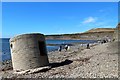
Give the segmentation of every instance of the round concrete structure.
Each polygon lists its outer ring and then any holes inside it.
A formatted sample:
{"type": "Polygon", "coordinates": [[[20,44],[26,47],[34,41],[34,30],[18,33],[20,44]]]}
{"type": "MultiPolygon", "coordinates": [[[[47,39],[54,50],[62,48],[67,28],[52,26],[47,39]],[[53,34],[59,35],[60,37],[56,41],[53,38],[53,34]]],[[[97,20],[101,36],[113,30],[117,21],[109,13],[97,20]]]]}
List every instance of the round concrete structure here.
{"type": "Polygon", "coordinates": [[[116,41],[120,41],[120,23],[119,23],[116,28],[114,32],[114,38],[116,41]]]}
{"type": "Polygon", "coordinates": [[[11,53],[13,68],[15,70],[24,70],[36,68],[48,65],[49,63],[47,53],[46,47],[45,38],[43,34],[35,33],[31,34],[27,34],[19,35],[15,37],[10,39],[10,45],[11,53]]]}

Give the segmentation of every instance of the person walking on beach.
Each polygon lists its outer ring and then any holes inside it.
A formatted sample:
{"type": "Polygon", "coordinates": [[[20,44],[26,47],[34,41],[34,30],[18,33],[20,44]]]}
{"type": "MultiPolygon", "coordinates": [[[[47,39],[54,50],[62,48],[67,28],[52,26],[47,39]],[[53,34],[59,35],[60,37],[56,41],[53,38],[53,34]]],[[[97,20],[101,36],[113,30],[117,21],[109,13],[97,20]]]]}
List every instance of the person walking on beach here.
{"type": "Polygon", "coordinates": [[[87,49],[90,49],[89,42],[87,45],[87,49]]]}
{"type": "Polygon", "coordinates": [[[70,47],[67,45],[65,45],[66,52],[68,50],[69,50],[70,47]]]}
{"type": "Polygon", "coordinates": [[[61,53],[62,49],[62,46],[60,44],[60,48],[59,46],[58,51],[60,51],[61,53]]]}

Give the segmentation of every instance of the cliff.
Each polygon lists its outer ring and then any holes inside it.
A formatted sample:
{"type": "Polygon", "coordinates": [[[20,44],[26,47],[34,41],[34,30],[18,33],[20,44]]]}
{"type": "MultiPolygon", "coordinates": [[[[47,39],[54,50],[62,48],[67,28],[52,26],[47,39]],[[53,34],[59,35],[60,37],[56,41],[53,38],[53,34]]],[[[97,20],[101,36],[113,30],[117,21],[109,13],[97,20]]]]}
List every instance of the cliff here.
{"type": "Polygon", "coordinates": [[[112,39],[114,35],[115,28],[95,28],[90,30],[89,30],[83,33],[80,33],[68,34],[54,35],[46,35],[46,39],[75,39],[88,40],[98,40],[102,39],[107,36],[108,37],[112,39]]]}

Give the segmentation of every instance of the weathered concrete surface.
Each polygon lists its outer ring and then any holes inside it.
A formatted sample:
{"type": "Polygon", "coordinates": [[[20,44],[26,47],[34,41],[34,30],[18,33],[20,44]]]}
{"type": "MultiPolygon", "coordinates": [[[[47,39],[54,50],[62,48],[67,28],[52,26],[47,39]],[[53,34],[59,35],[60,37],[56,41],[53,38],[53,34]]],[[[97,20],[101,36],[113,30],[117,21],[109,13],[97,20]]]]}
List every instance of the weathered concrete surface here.
{"type": "Polygon", "coordinates": [[[116,41],[120,41],[120,23],[119,23],[116,28],[114,33],[114,37],[116,41]]]}
{"type": "Polygon", "coordinates": [[[13,68],[15,70],[25,70],[35,68],[41,67],[49,64],[47,53],[46,48],[45,39],[43,34],[39,34],[35,33],[37,34],[33,33],[35,34],[25,34],[17,36],[11,39],[10,40],[11,53],[13,68]]]}

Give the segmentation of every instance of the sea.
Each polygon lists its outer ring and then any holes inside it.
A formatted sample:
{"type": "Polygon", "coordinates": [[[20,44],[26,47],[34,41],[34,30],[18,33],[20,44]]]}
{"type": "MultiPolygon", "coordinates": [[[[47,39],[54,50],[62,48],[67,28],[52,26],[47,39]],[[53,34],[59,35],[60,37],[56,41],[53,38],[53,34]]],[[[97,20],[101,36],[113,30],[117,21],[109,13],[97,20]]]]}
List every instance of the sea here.
{"type": "MultiPolygon", "coordinates": [[[[95,40],[46,40],[46,44],[47,46],[46,47],[47,48],[47,52],[55,51],[55,50],[58,50],[59,47],[58,45],[61,45],[61,44],[72,44],[72,43],[94,43],[98,41],[95,41],[95,40]],[[52,46],[48,45],[47,44],[53,44],[52,46]],[[57,45],[57,46],[56,45],[57,45]]],[[[9,43],[9,40],[10,38],[0,38],[0,61],[10,60],[11,59],[11,52],[10,52],[10,43],[9,43]]]]}

